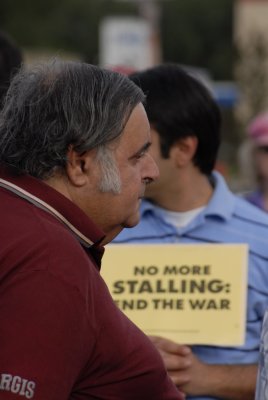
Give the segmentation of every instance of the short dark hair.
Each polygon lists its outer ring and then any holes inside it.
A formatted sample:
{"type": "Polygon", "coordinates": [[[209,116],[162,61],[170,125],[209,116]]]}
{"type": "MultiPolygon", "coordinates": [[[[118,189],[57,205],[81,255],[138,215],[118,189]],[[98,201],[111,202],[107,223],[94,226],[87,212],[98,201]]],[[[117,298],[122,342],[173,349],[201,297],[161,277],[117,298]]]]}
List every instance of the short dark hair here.
{"type": "Polygon", "coordinates": [[[22,173],[26,173],[41,179],[45,179],[52,175],[56,170],[64,172],[67,160],[67,155],[70,144],[79,153],[104,146],[120,136],[129,117],[135,106],[144,101],[144,93],[124,75],[81,62],[65,62],[58,60],[53,61],[20,71],[12,80],[0,118],[0,162],[14,167],[22,173]]]}
{"type": "Polygon", "coordinates": [[[21,65],[23,60],[22,53],[20,49],[10,37],[5,33],[0,31],[0,108],[3,101],[3,99],[8,89],[11,80],[14,74],[17,72],[21,65]]]}
{"type": "Polygon", "coordinates": [[[197,137],[198,141],[198,146],[193,161],[203,174],[210,174],[215,164],[220,143],[220,133],[221,117],[219,108],[209,90],[196,78],[191,75],[183,68],[175,64],[164,64],[139,72],[129,75],[129,78],[139,86],[144,92],[146,96],[145,108],[151,125],[158,133],[160,137],[161,154],[164,158],[168,158],[171,146],[179,139],[191,136],[197,137]]]}

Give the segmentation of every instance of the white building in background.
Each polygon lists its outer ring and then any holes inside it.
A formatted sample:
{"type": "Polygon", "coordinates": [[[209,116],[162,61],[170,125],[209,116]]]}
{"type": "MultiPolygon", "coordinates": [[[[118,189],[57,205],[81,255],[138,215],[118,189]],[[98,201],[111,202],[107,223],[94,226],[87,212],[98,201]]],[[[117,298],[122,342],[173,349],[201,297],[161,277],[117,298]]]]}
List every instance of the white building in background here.
{"type": "Polygon", "coordinates": [[[252,34],[257,31],[262,33],[266,35],[268,40],[268,0],[236,0],[235,7],[235,40],[241,43],[246,43],[249,39],[252,34]]]}
{"type": "Polygon", "coordinates": [[[268,108],[268,0],[236,0],[234,8],[234,40],[240,55],[240,60],[237,67],[237,80],[242,82],[241,97],[241,102],[238,108],[238,116],[242,122],[246,124],[248,120],[254,113],[262,111],[260,108],[268,108]]]}
{"type": "Polygon", "coordinates": [[[237,151],[240,176],[240,186],[245,190],[254,188],[255,179],[252,167],[252,153],[251,144],[247,137],[246,132],[247,126],[251,118],[257,113],[268,107],[268,0],[236,0],[234,4],[234,40],[241,57],[236,70],[236,80],[241,83],[240,92],[240,100],[236,108],[236,116],[244,128],[244,140],[237,151]]]}

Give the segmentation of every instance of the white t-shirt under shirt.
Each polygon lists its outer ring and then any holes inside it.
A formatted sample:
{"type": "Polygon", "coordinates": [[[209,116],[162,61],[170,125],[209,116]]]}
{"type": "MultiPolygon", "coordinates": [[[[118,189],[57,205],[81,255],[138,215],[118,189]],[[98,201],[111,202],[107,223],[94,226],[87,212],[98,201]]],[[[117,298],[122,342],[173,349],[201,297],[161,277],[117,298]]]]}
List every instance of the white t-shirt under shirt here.
{"type": "Polygon", "coordinates": [[[188,225],[195,217],[203,211],[205,207],[203,206],[189,211],[183,212],[168,211],[168,210],[162,208],[157,206],[157,211],[162,217],[166,222],[176,227],[177,228],[181,228],[188,225]]]}

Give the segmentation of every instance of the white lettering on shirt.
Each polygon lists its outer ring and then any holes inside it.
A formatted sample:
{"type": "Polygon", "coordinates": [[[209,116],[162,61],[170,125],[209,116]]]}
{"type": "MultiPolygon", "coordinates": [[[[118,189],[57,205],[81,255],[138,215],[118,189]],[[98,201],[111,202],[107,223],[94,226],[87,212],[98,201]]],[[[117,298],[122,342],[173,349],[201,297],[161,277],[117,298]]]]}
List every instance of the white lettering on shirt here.
{"type": "Polygon", "coordinates": [[[14,394],[19,394],[17,395],[23,396],[28,399],[32,399],[34,396],[34,390],[36,385],[35,382],[22,378],[19,376],[14,376],[10,374],[9,374],[4,373],[0,374],[0,391],[8,391],[14,394]]]}

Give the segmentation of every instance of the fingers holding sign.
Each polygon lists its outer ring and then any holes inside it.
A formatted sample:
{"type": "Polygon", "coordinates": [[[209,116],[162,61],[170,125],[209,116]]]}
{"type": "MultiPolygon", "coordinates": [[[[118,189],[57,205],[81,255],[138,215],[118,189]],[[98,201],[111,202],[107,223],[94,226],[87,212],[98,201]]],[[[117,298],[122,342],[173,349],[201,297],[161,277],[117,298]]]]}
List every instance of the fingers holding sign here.
{"type": "Polygon", "coordinates": [[[190,347],[184,345],[180,345],[170,340],[163,338],[155,336],[150,336],[149,338],[158,350],[161,355],[167,370],[174,383],[179,386],[184,384],[190,381],[190,375],[189,370],[192,365],[192,352],[190,347]]]}
{"type": "Polygon", "coordinates": [[[205,380],[209,366],[201,362],[193,353],[189,346],[178,344],[170,340],[154,336],[150,336],[150,339],[156,347],[161,355],[169,375],[172,380],[184,393],[192,395],[198,395],[205,394],[207,390],[205,380]]]}

